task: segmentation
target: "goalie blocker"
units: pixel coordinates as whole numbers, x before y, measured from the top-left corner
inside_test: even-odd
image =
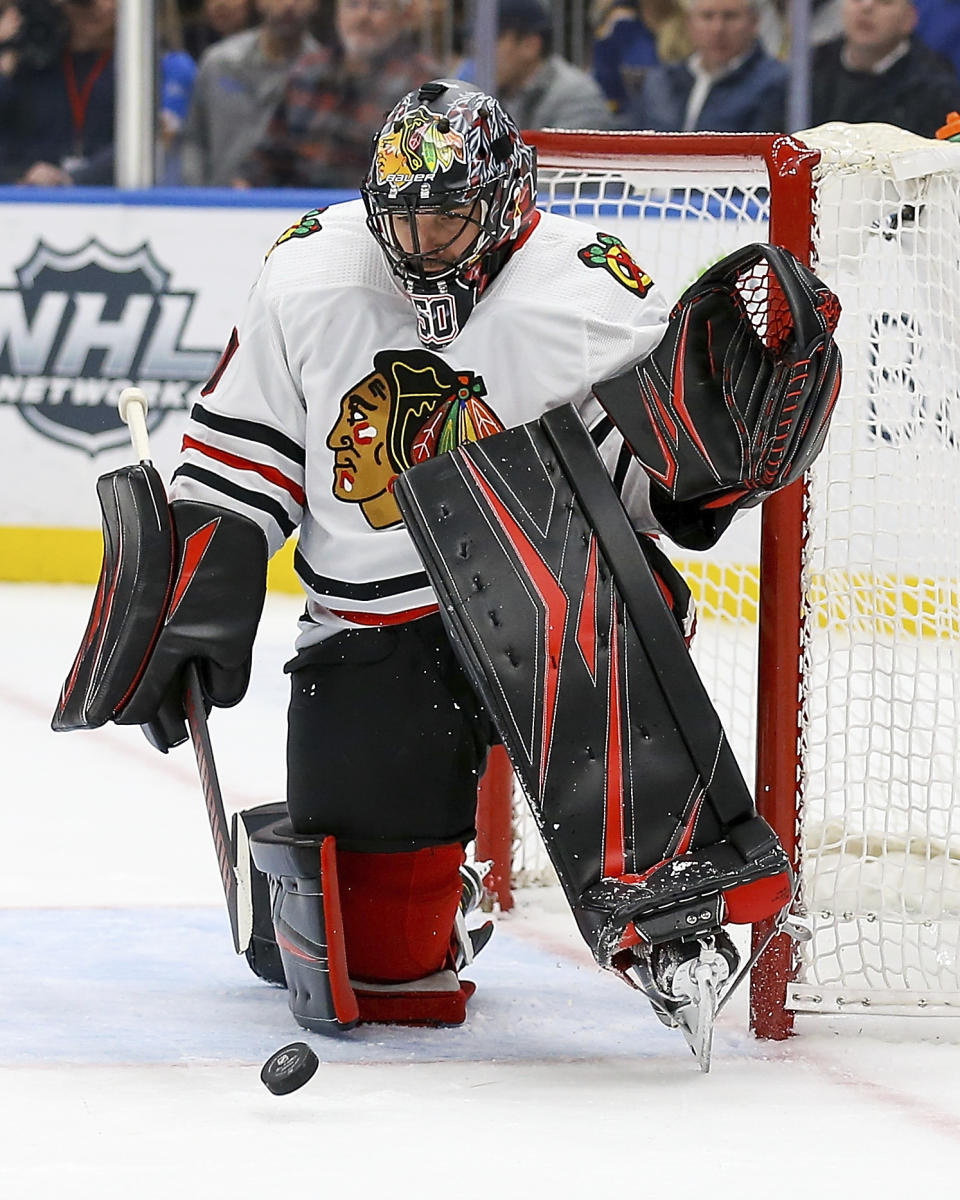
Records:
[[[245,693],[250,674],[252,647],[265,596],[267,552],[263,533],[255,523],[228,510],[196,501],[181,500],[169,505],[158,473],[148,460],[102,476],[96,485],[102,513],[104,556],[92,610],[76,658],[64,684],[52,722],[54,731],[95,728],[107,722],[142,725],[149,740],[163,752],[187,739],[183,675],[187,662],[197,660],[205,701],[224,708],[238,703]]]

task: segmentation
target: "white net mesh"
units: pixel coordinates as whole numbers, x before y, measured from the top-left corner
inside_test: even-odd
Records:
[[[804,570],[802,778],[802,902],[816,927],[787,1006],[826,1010],[960,1010],[960,811],[957,801],[960,724],[960,293],[960,147],[917,139],[886,127],[827,126],[802,138],[822,151],[812,216],[817,272],[838,292],[844,309],[837,335],[844,355],[844,385],[826,448],[811,471]],[[701,139],[687,159],[619,158],[542,170],[542,204],[621,238],[671,301],[709,264],[742,244],[766,239],[772,199],[763,161],[703,154]],[[756,716],[759,521],[750,513],[708,555],[672,555],[694,591],[701,616],[694,655],[748,780],[753,781]],[[516,808],[514,878],[519,885],[553,877],[521,799]]]
[[[882,127],[827,127],[809,134],[810,143],[823,146],[814,213],[819,272],[839,293],[844,309],[837,335],[844,354],[844,385],[825,452],[811,470],[804,586],[808,602],[803,638],[805,669],[803,740],[803,899],[816,931],[791,994],[795,1007],[818,1009],[960,1006],[960,809],[958,805],[960,628],[957,589],[960,578],[960,446],[960,146],[937,145]]]

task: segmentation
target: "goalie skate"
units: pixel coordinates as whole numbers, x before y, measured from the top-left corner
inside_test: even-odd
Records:
[[[677,941],[639,948],[633,952],[631,964],[624,976],[646,995],[659,1019],[667,1026],[680,1029],[702,1071],[710,1071],[714,1023],[721,1004],[740,977],[737,973],[740,958],[728,935],[721,930],[691,941]]]
[[[791,905],[786,905],[747,961],[741,965],[739,953],[725,930],[697,931],[694,937],[663,942],[641,943],[616,955],[612,964],[628,984],[641,990],[649,1000],[658,1018],[668,1027],[680,1029],[704,1074],[710,1070],[714,1024],[721,1010],[775,936],[782,933],[799,942],[812,938],[812,931],[806,920],[789,912]],[[641,922],[634,922],[638,932],[644,932]],[[706,907],[699,916],[708,919]]]
[[[467,861],[460,866],[460,875],[462,887],[460,904],[454,920],[455,967],[458,971],[471,964],[490,939],[495,928],[491,921],[487,921],[477,928],[467,929],[466,917],[482,905],[486,893],[483,882],[493,863]]]

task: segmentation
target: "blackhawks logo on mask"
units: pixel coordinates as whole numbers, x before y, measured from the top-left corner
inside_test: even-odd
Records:
[[[646,296],[653,285],[651,277],[638,266],[621,240],[613,235],[598,232],[597,241],[581,248],[577,256],[588,267],[606,269],[616,281],[642,298]]]
[[[456,162],[465,163],[465,144],[463,135],[451,127],[448,119],[436,115],[421,107],[395,121],[392,127],[378,138],[375,154],[375,177],[378,184],[401,189],[410,183],[433,179],[439,172],[449,170]]]
[[[334,453],[332,494],[340,501],[358,504],[367,524],[376,529],[390,528],[403,522],[393,496],[393,485],[401,472],[423,460],[502,431],[505,426],[483,399],[487,392],[481,377],[470,371],[456,371],[437,356],[420,348],[400,351],[386,350],[374,355],[373,370],[342,395],[338,417],[327,438],[327,447]]]

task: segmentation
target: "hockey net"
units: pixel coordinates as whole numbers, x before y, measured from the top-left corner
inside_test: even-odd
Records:
[[[745,243],[768,240],[787,247],[814,268],[840,296],[844,384],[825,449],[806,478],[738,521],[710,554],[672,553],[698,600],[699,631],[692,651],[748,780],[755,779],[758,804],[800,864],[799,909],[813,921],[814,937],[798,954],[779,937],[752,973],[752,1025],[761,1036],[786,1037],[795,1012],[960,1012],[960,255],[960,146],[915,138],[890,127],[833,125],[792,138],[731,135],[538,134],[542,206],[584,220],[589,231],[618,235],[671,301],[712,262]],[[482,828],[480,844],[509,846],[512,887],[549,883],[554,876],[519,791],[499,829]],[[511,903],[505,878],[500,903]]]

